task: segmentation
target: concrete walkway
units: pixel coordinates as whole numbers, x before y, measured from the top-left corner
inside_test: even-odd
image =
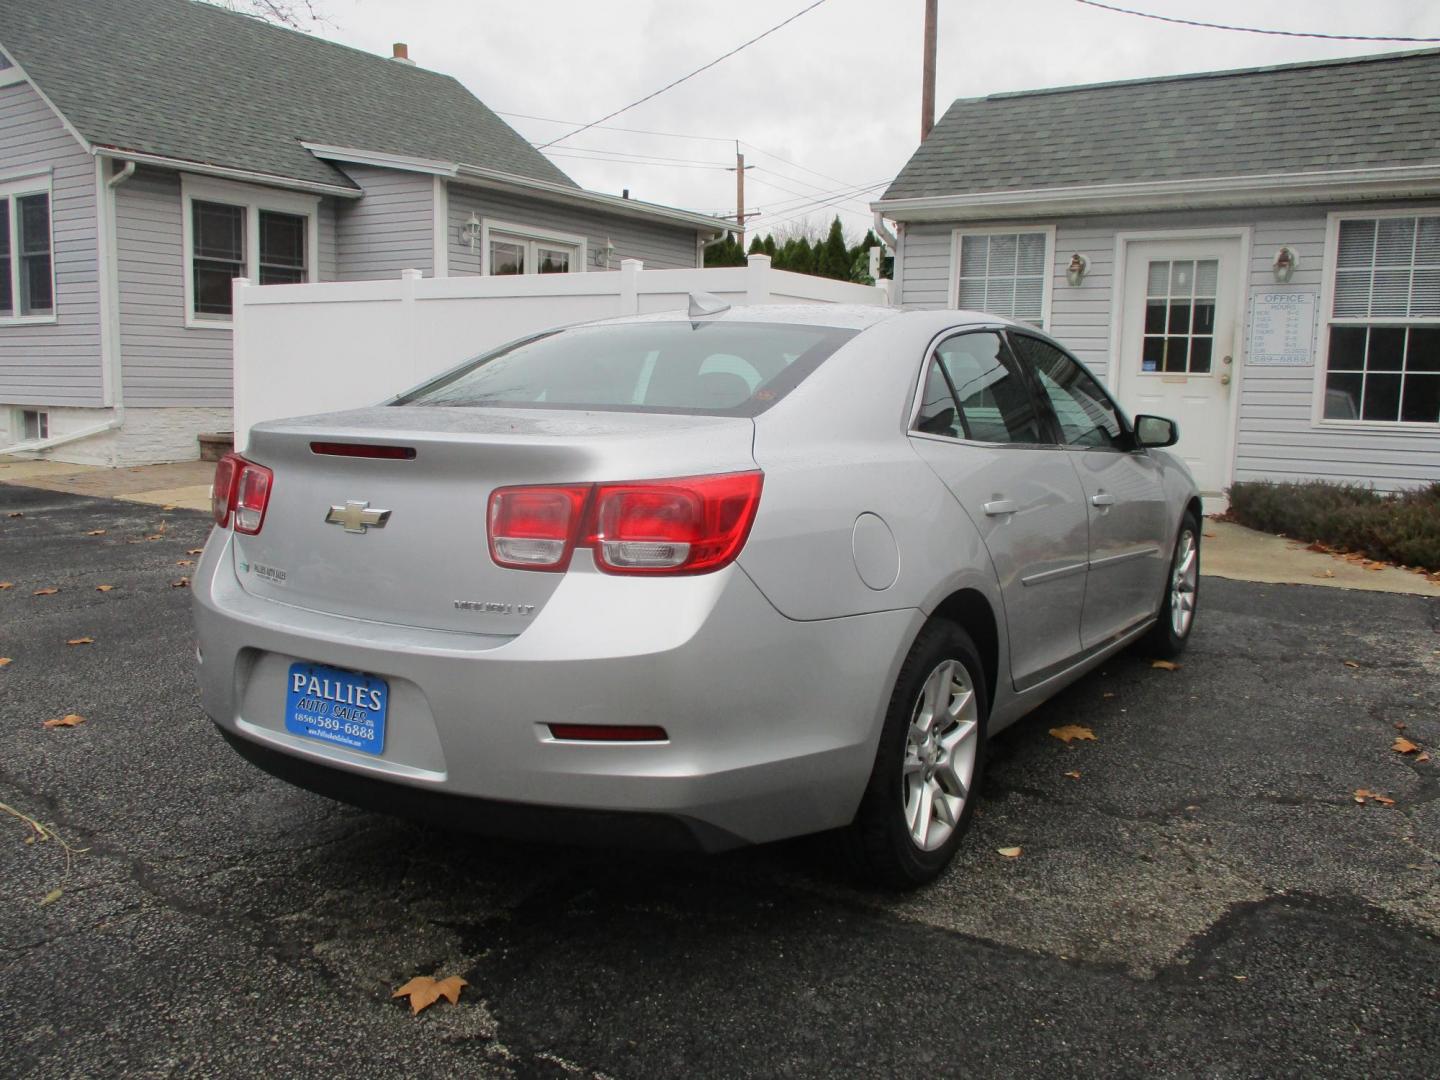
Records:
[[[196,461],[116,469],[43,460],[25,460],[9,455],[0,455],[0,482],[60,492],[117,499],[151,505],[196,510],[209,510],[210,490],[215,463]]]
[[[1236,524],[1206,519],[1203,528],[1201,567],[1205,575],[1262,583],[1303,584],[1370,591],[1431,596],[1440,596],[1440,578],[1380,563],[1349,560],[1341,556],[1310,550],[1308,545],[1286,538],[1252,530]]]

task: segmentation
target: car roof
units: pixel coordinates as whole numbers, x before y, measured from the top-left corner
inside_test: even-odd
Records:
[[[678,322],[742,322],[818,326],[861,331],[885,322],[900,319],[911,323],[932,324],[935,330],[966,325],[1021,325],[1003,317],[974,311],[948,309],[907,311],[889,306],[849,304],[798,303],[794,304],[768,304],[732,306],[712,315],[690,316],[686,308],[608,319],[582,325]]]

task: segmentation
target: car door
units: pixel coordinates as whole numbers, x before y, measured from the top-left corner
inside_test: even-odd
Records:
[[[1161,597],[1168,560],[1167,542],[1172,523],[1167,520],[1161,464],[1144,449],[1135,449],[1126,420],[1096,380],[1079,362],[1048,341],[1014,330],[1008,335],[1021,362],[1038,383],[1043,403],[1084,490],[1089,522],[1089,562],[1080,634],[1083,649],[1097,647],[1154,614]]]
[[[976,526],[990,554],[1002,593],[1009,638],[1012,680],[1021,690],[1061,671],[1080,649],[1079,635],[1087,560],[1087,523],[1083,491],[1067,452],[1048,440],[1037,399],[997,329],[961,331],[943,338],[932,350],[912,431],[912,445],[952,492]]]

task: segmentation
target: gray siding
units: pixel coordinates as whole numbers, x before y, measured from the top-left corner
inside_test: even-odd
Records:
[[[1192,211],[1036,221],[1056,228],[1050,330],[1105,380],[1109,381],[1116,232],[1244,226],[1251,230],[1249,295],[1276,288],[1270,264],[1278,247],[1289,244],[1301,257],[1291,287],[1320,287],[1324,272],[1327,213],[1352,207],[1317,206],[1220,211]],[[1386,490],[1440,479],[1440,425],[1433,431],[1379,427],[1349,428],[1313,422],[1314,389],[1323,374],[1317,365],[1290,367],[1246,367],[1242,348],[1234,478],[1288,480],[1323,479],[1371,483]],[[905,229],[897,278],[904,307],[941,308],[953,304],[949,292],[952,231],[960,222],[914,224]],[[1065,277],[1066,265],[1075,251],[1086,255],[1090,267],[1080,287],[1070,287]],[[1326,315],[1322,311],[1316,337],[1317,359]],[[1242,344],[1247,337],[1248,311],[1240,314]],[[1434,205],[1407,201],[1403,206]]]
[[[181,185],[178,173],[143,167],[115,189],[120,328],[125,404],[134,407],[230,407],[232,403],[232,337],[230,329],[185,326],[185,312]],[[334,280],[336,265],[335,206],[327,198],[319,204],[317,270],[320,280]]]
[[[99,406],[104,402],[100,348],[95,162],[27,82],[0,88],[0,170],[19,172],[52,170],[52,228],[57,320],[54,324],[0,326],[0,402],[40,405]]]
[[[396,277],[401,269],[418,269],[428,276],[433,273],[433,177],[426,175],[361,166],[345,166],[345,170],[364,190],[363,198],[345,201],[336,210],[337,280],[345,281]]]
[[[673,269],[694,268],[697,264],[695,230],[642,221],[453,183],[449,187],[448,259],[450,276],[480,273],[480,248],[472,252],[462,230],[473,211],[480,219],[586,237],[589,262],[586,271],[602,269],[593,263],[595,253],[604,249],[607,239],[615,246],[609,269],[618,270],[622,259],[640,259],[648,269]]]

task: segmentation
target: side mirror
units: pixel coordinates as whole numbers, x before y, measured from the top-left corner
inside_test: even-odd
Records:
[[[1178,427],[1172,420],[1152,415],[1139,415],[1134,418],[1134,431],[1136,446],[1143,448],[1162,448],[1175,445],[1179,437]]]

